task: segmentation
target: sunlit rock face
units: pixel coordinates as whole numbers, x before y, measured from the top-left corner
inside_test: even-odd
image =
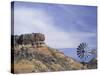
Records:
[[[14,70],[13,73],[24,73],[39,72],[44,72],[59,71],[75,70],[87,69],[87,67],[84,67],[84,65],[77,61],[72,58],[65,55],[64,54],[64,53],[59,51],[59,50],[49,47],[44,43],[45,39],[45,38],[44,34],[38,33],[31,33],[33,34],[29,34],[15,35],[11,37],[13,37],[15,38],[11,40],[14,40],[14,46],[11,47],[12,53],[12,57],[13,57],[11,65],[13,65],[12,68]]]
[[[30,34],[24,34],[17,36],[19,35],[14,36],[14,44],[16,45],[20,44],[18,45],[26,45],[31,44],[34,48],[38,48],[44,46],[45,45],[44,40],[45,42],[45,38],[44,34],[38,33],[34,33]]]
[[[44,46],[45,42],[44,44],[45,38],[44,34],[38,33],[34,33],[32,34],[33,36],[34,41],[32,43],[33,47],[40,47]]]

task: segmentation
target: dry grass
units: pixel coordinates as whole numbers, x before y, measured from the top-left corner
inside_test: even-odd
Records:
[[[19,63],[14,64],[14,72],[17,73],[23,73],[32,72],[34,66],[30,61],[26,60],[22,60],[18,62]]]
[[[49,69],[45,66],[47,65],[45,65],[41,62],[35,59],[34,59],[31,61],[30,61],[23,59],[24,60],[20,60],[18,63],[14,64],[14,72],[17,73],[22,73],[35,72],[45,72]]]
[[[70,67],[74,70],[81,69],[83,69],[83,65],[81,63],[77,62],[72,59],[70,59],[70,64],[69,62]]]
[[[51,67],[54,71],[60,71],[62,69],[61,65],[57,64],[52,64]]]
[[[34,71],[39,72],[45,72],[49,69],[46,67],[46,65],[39,61],[35,59],[33,59],[32,62],[34,66],[35,66],[33,71],[36,72]]]

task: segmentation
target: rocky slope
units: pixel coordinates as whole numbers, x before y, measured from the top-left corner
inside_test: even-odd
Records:
[[[69,57],[64,55],[65,54],[56,49],[51,48],[46,45],[44,41],[45,41],[45,36],[43,34],[39,33],[33,33],[31,34],[26,34],[18,36],[19,35],[13,36],[12,37],[12,41],[13,39],[12,44],[12,72],[15,73],[21,73],[36,72],[44,72],[59,71],[74,70],[88,69],[87,68],[87,67],[82,65],[80,62],[78,62],[75,60]]]

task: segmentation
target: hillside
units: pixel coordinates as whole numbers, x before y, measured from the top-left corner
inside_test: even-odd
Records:
[[[28,34],[18,35],[12,36],[12,64],[11,62],[12,66],[12,72],[15,73],[24,73],[39,72],[47,72],[60,71],[75,70],[87,69],[87,67],[82,65],[81,63],[75,60],[70,57],[63,55],[65,54],[59,51],[59,50],[48,47],[45,42],[45,36],[43,34],[39,33],[31,33],[33,34]]]

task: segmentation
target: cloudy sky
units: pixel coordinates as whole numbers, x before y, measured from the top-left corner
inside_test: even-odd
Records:
[[[83,42],[87,42],[90,47],[92,47],[96,48],[97,44],[96,38],[97,34],[96,35],[97,27],[97,8],[94,6],[84,6],[72,5],[54,4],[36,3],[19,2],[15,2],[14,5],[14,32],[15,36],[16,34],[18,35],[26,33],[33,33],[33,32],[37,33],[39,32],[45,34],[46,38],[45,43],[51,47],[58,48],[76,48],[79,44],[79,43]]]

